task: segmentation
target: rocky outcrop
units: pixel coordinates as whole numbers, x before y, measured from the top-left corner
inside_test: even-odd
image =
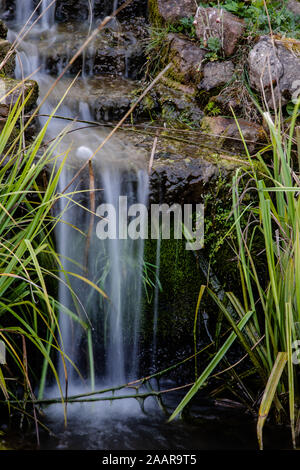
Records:
[[[200,7],[197,11],[194,24],[196,29],[196,33],[199,39],[203,41],[204,45],[206,45],[209,38],[218,38],[220,42],[220,45],[226,57],[231,56],[235,51],[237,45],[245,30],[245,24],[243,20],[232,14],[222,9]]]
[[[14,79],[8,78],[0,78],[0,116],[6,118],[9,114],[11,107],[16,103],[21,95],[21,102],[25,98],[30,94],[30,97],[27,102],[25,106],[25,111],[28,112],[32,110],[36,104],[38,97],[39,90],[37,82],[30,80],[23,82]]]
[[[175,23],[186,17],[190,17],[195,15],[197,7],[196,6],[196,2],[193,0],[149,0],[149,13],[150,19],[154,24],[171,23]]]
[[[280,101],[282,106],[288,102],[299,88],[300,72],[300,42],[293,39],[283,38],[272,38],[268,36],[262,36],[254,47],[250,52],[248,61],[249,65],[249,78],[252,87],[259,91],[264,91],[270,108],[277,107]],[[272,95],[272,86],[274,92]]]
[[[229,61],[222,62],[210,62],[206,64],[203,68],[203,79],[199,85],[198,89],[203,89],[207,91],[220,87],[225,85],[232,80],[234,74],[235,68],[233,62]]]

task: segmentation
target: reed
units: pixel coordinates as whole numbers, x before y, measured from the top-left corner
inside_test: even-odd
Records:
[[[279,418],[286,408],[289,414],[293,445],[296,446],[296,437],[299,432],[299,414],[296,409],[299,404],[299,391],[297,384],[298,364],[293,363],[296,343],[299,339],[300,305],[300,205],[299,201],[300,187],[299,170],[300,150],[296,140],[300,130],[296,126],[300,103],[298,100],[287,133],[282,131],[282,124],[278,116],[275,122],[268,111],[262,114],[269,128],[270,144],[265,151],[258,153],[259,168],[255,165],[244,140],[245,148],[251,170],[246,175],[255,183],[251,190],[255,190],[257,196],[245,202],[245,195],[249,190],[239,191],[242,179],[240,169],[234,176],[232,189],[234,225],[238,239],[237,256],[240,276],[241,294],[239,298],[231,292],[226,293],[227,303],[220,300],[213,290],[206,288],[232,329],[231,335],[216,354],[169,419],[174,419],[183,409],[199,389],[203,387],[215,368],[225,356],[234,339],[238,340],[244,349],[260,379],[260,387],[264,392],[258,415],[257,430],[260,448],[263,448],[262,430],[272,404]],[[262,237],[264,244],[265,269],[266,275],[261,277],[258,265],[258,257],[254,255],[254,242],[257,232]],[[244,229],[240,220],[246,213],[249,222]],[[272,158],[265,158],[271,148]]]

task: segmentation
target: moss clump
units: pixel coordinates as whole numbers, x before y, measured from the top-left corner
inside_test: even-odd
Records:
[[[163,26],[164,22],[162,17],[161,16],[159,11],[158,4],[157,0],[148,0],[148,9],[150,22],[155,26],[159,27]]]

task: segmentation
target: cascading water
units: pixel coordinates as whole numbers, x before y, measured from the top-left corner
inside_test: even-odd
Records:
[[[144,243],[141,239],[135,240],[101,240],[96,236],[97,217],[84,209],[94,210],[102,203],[111,204],[118,214],[119,196],[126,196],[128,205],[139,203],[146,204],[148,196],[148,175],[140,155],[134,155],[130,147],[117,140],[111,140],[93,159],[90,168],[94,175],[95,187],[95,208],[91,207],[90,191],[90,175],[88,169],[68,190],[66,196],[61,198],[57,208],[61,218],[57,231],[57,246],[61,257],[62,271],[59,289],[59,300],[63,307],[60,312],[60,326],[63,342],[62,347],[65,354],[80,371],[83,377],[94,384],[94,377],[111,384],[119,384],[137,376],[138,368],[139,335],[141,310]],[[81,131],[78,124],[73,123],[72,128],[77,130],[64,138],[59,151],[63,152],[67,148],[71,148],[67,163],[60,177],[59,189],[62,193],[77,171],[93,153],[106,136],[106,130],[86,129]],[[39,72],[33,77],[38,81],[40,88],[40,98],[44,95],[54,81],[46,72],[46,66],[38,46],[39,42],[31,41],[37,34],[34,27],[32,33],[19,44],[19,59],[17,63],[16,75],[20,78],[34,72],[40,66]],[[74,93],[71,99],[67,99],[58,111],[61,116],[86,120],[92,119],[88,104]],[[41,109],[41,114],[50,114],[65,91],[70,81],[64,79],[56,88]],[[47,30],[54,22],[54,9],[49,0],[42,1],[42,28],[45,29],[45,41],[51,41],[51,35],[47,37]],[[21,17],[24,25],[24,15],[30,16],[34,7],[29,1],[21,5],[18,1],[17,24]],[[66,359],[69,385],[76,385],[79,376],[75,368]],[[53,120],[47,134],[49,138],[56,137],[61,130],[61,121]],[[97,292],[77,277],[84,277],[95,284],[107,294],[109,300],[106,300]],[[60,379],[64,380],[64,366],[60,362]],[[89,85],[82,79],[78,93]],[[16,33],[10,30],[10,39],[16,39]],[[118,2],[115,0],[113,5],[116,10]],[[74,273],[76,277],[67,273]]]
[[[33,0],[22,0],[16,2],[16,21],[17,25],[24,25],[26,21],[30,18],[35,20],[37,17],[41,17],[37,23],[43,30],[51,28],[55,22],[55,6],[56,0],[42,0],[39,10],[35,11],[35,5]],[[33,15],[34,11],[36,13]]]

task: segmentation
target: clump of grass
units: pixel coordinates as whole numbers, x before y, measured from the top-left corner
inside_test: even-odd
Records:
[[[273,403],[279,420],[287,407],[289,413],[293,444],[296,445],[296,437],[299,432],[300,417],[297,411],[299,404],[299,392],[296,379],[298,374],[297,363],[293,363],[299,332],[297,328],[300,321],[300,205],[299,199],[300,183],[299,173],[300,149],[296,144],[299,139],[299,128],[295,129],[300,103],[300,99],[295,107],[288,133],[283,132],[280,120],[274,121],[269,112],[263,113],[263,117],[269,128],[271,142],[267,149],[273,151],[271,165],[265,162],[260,152],[257,156],[261,165],[258,171],[254,165],[245,142],[244,143],[251,168],[249,175],[257,195],[257,204],[254,199],[244,205],[244,199],[247,189],[240,194],[239,187],[242,181],[239,169],[233,180],[233,208],[234,222],[238,243],[237,256],[242,290],[240,298],[228,291],[224,302],[208,287],[208,292],[215,302],[224,318],[232,328],[232,332],[172,415],[171,419],[181,412],[198,390],[203,387],[215,368],[223,359],[235,339],[239,341],[259,378],[261,390],[265,388],[258,420],[258,436],[260,447],[263,448],[262,431],[263,426]],[[264,240],[264,252],[266,267],[266,275],[265,280],[260,274],[254,254],[253,241],[258,231]],[[241,225],[241,218],[248,213],[250,221],[244,229]]]

